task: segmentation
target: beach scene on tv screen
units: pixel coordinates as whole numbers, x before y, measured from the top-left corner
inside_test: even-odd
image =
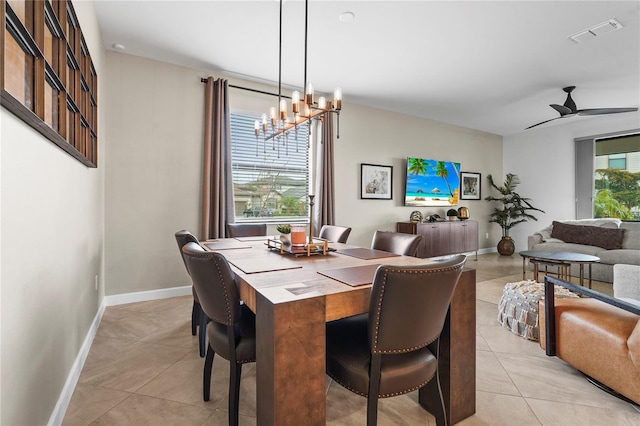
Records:
[[[430,159],[424,159],[413,157],[409,157],[407,161],[407,168],[405,194],[405,206],[435,206],[448,207],[458,204],[460,177],[460,163]]]

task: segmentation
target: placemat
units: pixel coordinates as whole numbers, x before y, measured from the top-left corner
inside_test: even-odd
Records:
[[[336,252],[349,256],[354,257],[365,260],[381,258],[392,257],[396,257],[400,255],[384,251],[372,249],[362,248],[353,248],[351,249],[341,249]]]
[[[340,268],[322,271],[318,271],[318,273],[351,286],[359,286],[372,284],[376,269],[381,265],[377,264],[369,264],[361,266]]]
[[[224,239],[222,240],[218,240],[203,242],[202,244],[207,248],[212,251],[222,250],[251,248],[251,246],[246,244],[242,244],[242,243],[234,239]]]
[[[250,258],[246,259],[227,259],[229,263],[230,263],[245,273],[249,274],[265,272],[269,272],[292,269],[300,269],[303,267],[295,263],[294,259],[288,262],[283,259],[274,262],[274,260],[269,258]],[[278,256],[282,257],[279,253]]]

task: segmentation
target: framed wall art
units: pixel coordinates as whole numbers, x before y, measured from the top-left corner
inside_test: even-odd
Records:
[[[368,164],[361,163],[361,199],[375,199],[392,200],[392,177],[393,168],[392,166]]]
[[[473,172],[461,172],[461,180],[460,184],[461,186],[460,191],[462,200],[481,200],[481,174]]]

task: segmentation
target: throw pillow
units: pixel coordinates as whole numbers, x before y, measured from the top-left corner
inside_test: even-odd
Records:
[[[624,236],[624,229],[603,228],[595,226],[572,225],[554,221],[551,236],[553,238],[557,238],[565,242],[579,244],[601,247],[605,249],[621,249]]]

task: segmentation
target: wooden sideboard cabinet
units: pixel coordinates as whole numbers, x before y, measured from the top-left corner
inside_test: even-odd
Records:
[[[417,257],[424,258],[455,254],[475,251],[477,260],[478,240],[478,221],[465,220],[463,221],[452,221],[425,223],[397,222],[397,232],[422,235],[422,239],[417,251]]]

